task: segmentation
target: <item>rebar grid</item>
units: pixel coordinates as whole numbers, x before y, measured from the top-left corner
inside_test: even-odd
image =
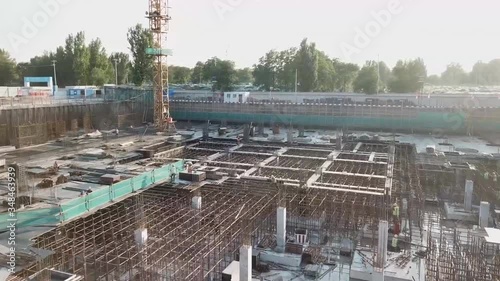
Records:
[[[500,280],[500,247],[498,244],[488,243],[484,237],[486,233],[482,230],[475,230],[455,228],[451,229],[446,227],[441,224],[441,215],[436,212],[431,214],[426,214],[428,235],[427,240],[426,275],[426,280],[433,281],[484,281],[491,280],[496,281]]]
[[[243,145],[243,146],[235,150],[235,151],[240,152],[247,152],[266,153],[272,153],[282,148],[278,147],[271,146],[253,145]]]
[[[272,156],[270,155],[249,154],[237,153],[234,152],[229,154],[226,153],[219,157],[215,159],[215,161],[220,162],[238,163],[255,164],[259,163],[264,160]]]
[[[378,163],[369,163],[345,161],[337,160],[326,170],[333,172],[338,172],[342,173],[344,172],[352,174],[360,174],[371,175],[386,176],[387,168],[386,170],[386,165]]]
[[[369,173],[365,176],[346,176],[325,172],[323,181],[353,181],[358,186],[364,183],[356,181],[377,181],[376,185],[381,191],[376,193],[366,193],[318,186],[306,187],[305,183],[317,167],[326,164],[325,160],[293,157],[280,157],[280,166],[284,158],[318,161],[311,165],[311,170],[304,169],[296,172],[299,185],[278,184],[268,181],[230,178],[220,184],[206,184],[201,187],[192,185],[189,189],[175,188],[169,185],[157,186],[84,217],[63,225],[34,239],[34,247],[53,251],[52,255],[40,260],[19,275],[25,277],[50,267],[84,276],[86,280],[113,280],[126,277],[130,280],[204,280],[208,277],[220,279],[222,271],[234,258],[244,240],[249,240],[255,246],[276,232],[275,212],[278,205],[288,207],[287,231],[306,229],[329,241],[343,236],[357,241],[361,229],[365,226],[375,229],[380,220],[387,220],[390,203],[407,199],[409,207],[418,209],[422,195],[416,167],[414,163],[416,153],[413,145],[395,145],[395,161],[388,159],[387,167],[394,164],[394,180],[391,186],[392,194],[387,188],[386,177],[370,179]],[[252,157],[269,161],[271,156],[242,153],[231,153],[222,155],[235,162],[246,163],[248,170],[254,166],[232,156]],[[148,230],[148,241],[143,246],[135,242],[135,231],[143,228]],[[419,210],[410,210],[405,216],[414,224],[420,220]],[[191,199],[195,194],[202,197],[202,208],[198,210],[191,207]],[[262,171],[281,171],[285,174],[293,171],[289,168],[262,167]],[[363,163],[360,167],[368,172],[371,164]],[[229,169],[237,163],[221,163]],[[206,161],[209,165],[218,162]],[[345,164],[354,169],[354,164]]]
[[[310,177],[315,173],[311,170],[297,169],[278,168],[274,167],[263,167],[256,170],[252,175],[254,176],[269,177],[273,176],[278,179],[298,180],[302,180]]]
[[[327,156],[331,153],[331,151],[325,150],[320,150],[302,149],[289,149],[282,155],[302,156],[312,157],[321,158],[325,158],[326,160]]]
[[[319,167],[325,162],[326,158],[325,156],[325,159],[319,159],[299,157],[292,157],[282,156],[278,158],[280,159],[275,159],[266,166],[286,167],[289,168],[301,169],[314,170]]]
[[[233,260],[241,242],[243,219],[250,228],[253,237],[257,240],[262,228],[261,222],[268,222],[267,217],[273,213],[276,193],[273,189],[262,189],[258,191],[246,188],[242,183],[239,187],[226,185],[201,188],[200,193],[203,199],[203,208],[199,211],[190,207],[190,192],[163,186],[151,188],[142,193],[124,200],[88,216],[61,226],[36,238],[33,247],[51,250],[53,254],[28,268],[19,275],[26,277],[48,267],[52,267],[84,276],[86,280],[114,280],[127,275],[130,281],[136,278],[143,280],[200,280],[211,274],[220,274],[225,266]],[[142,247],[134,243],[134,231],[140,228],[142,224],[148,230],[148,243]],[[143,223],[137,214],[141,208],[144,215]]]

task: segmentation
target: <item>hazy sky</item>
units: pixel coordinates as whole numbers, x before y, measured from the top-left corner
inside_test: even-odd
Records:
[[[500,0],[455,1],[447,0],[269,0],[170,0],[172,21],[167,45],[175,51],[169,63],[192,67],[198,61],[214,56],[235,61],[238,67],[251,66],[270,49],[283,49],[298,45],[303,38],[307,37],[330,56],[360,64],[369,59],[375,60],[378,56],[392,67],[398,59],[424,58],[430,73],[441,73],[450,62],[459,62],[469,71],[477,60],[487,61],[500,57]],[[6,49],[19,61],[25,61],[34,56],[63,44],[68,34],[84,30],[88,39],[100,37],[108,51],[127,51],[126,31],[136,23],[148,24],[144,16],[148,6],[148,0],[3,0],[0,12],[0,48]],[[365,36],[359,35],[357,30],[364,30],[368,27],[370,34]],[[379,14],[378,23],[374,14]],[[45,8],[44,3],[52,3]]]

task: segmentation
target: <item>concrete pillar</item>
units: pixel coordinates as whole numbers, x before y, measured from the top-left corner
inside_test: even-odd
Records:
[[[258,126],[258,131],[257,133],[259,136],[263,136],[264,134],[264,124],[260,123]]]
[[[277,208],[277,251],[280,252],[284,252],[286,244],[286,208],[282,207]]]
[[[378,237],[377,256],[375,262],[374,268],[379,268],[383,269],[385,265],[387,257],[388,232],[388,221],[379,221]]]
[[[246,124],[244,127],[243,140],[245,142],[249,142],[250,138],[250,125]]]
[[[372,274],[372,279],[370,280],[375,281],[384,281],[384,273],[383,269],[376,269]]]
[[[488,227],[490,211],[490,203],[488,202],[482,202],[480,203],[479,222],[479,227],[483,228]]]
[[[299,129],[299,136],[300,138],[304,138],[305,136],[305,130],[304,126],[300,126]]]
[[[403,198],[402,201],[402,213],[405,217],[408,211],[408,200],[405,198]]]
[[[342,150],[343,142],[342,144],[342,140],[343,134],[342,136],[342,131],[338,132],[337,131],[336,138],[336,150]]]
[[[201,196],[194,196],[192,199],[192,208],[194,209],[201,210],[201,206],[202,200]]]
[[[470,180],[467,180],[465,184],[464,206],[465,211],[470,212],[471,212],[472,208],[472,202],[473,190],[474,182]]]
[[[137,246],[142,247],[146,244],[148,237],[148,233],[147,229],[143,228],[141,228],[134,231],[134,239],[136,243]]]
[[[252,247],[247,245],[242,245],[240,248],[239,271],[240,269],[240,281],[251,281],[252,279]]]
[[[287,137],[287,142],[288,144],[292,144],[293,142],[293,132],[291,128],[289,130],[288,128]]]
[[[204,141],[208,140],[209,136],[209,130],[208,125],[204,128],[203,129],[203,140],[206,140]]]
[[[276,135],[280,134],[280,129],[279,125],[274,125],[273,128],[273,134]]]

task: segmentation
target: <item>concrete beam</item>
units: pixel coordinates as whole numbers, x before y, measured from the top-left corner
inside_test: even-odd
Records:
[[[385,179],[388,177],[384,176],[367,174],[361,174],[345,172],[338,172],[328,171],[324,171],[324,174],[332,174],[337,175],[354,176],[371,178]]]
[[[373,151],[370,155],[369,160],[369,162],[373,162],[375,158],[376,153],[374,152]]]
[[[307,187],[328,190],[337,191],[368,194],[373,195],[377,195],[381,196],[385,195],[384,191],[386,190],[382,188],[366,187],[357,186],[345,185],[336,184],[320,183],[315,183],[312,185]]]
[[[362,144],[360,141],[359,144],[358,142],[356,146],[353,150],[353,153],[357,153],[360,148],[361,148]]]

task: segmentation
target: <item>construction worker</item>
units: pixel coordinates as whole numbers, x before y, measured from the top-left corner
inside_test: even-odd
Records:
[[[392,239],[392,242],[391,246],[393,251],[395,252],[399,252],[398,241],[398,235],[394,235]]]
[[[394,219],[399,219],[399,213],[400,215],[399,207],[397,203],[394,203],[393,206],[393,215]]]

